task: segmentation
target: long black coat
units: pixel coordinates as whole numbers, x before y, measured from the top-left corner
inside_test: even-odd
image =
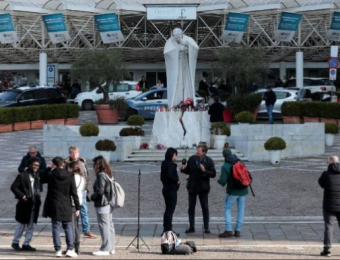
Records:
[[[187,180],[187,190],[192,193],[196,193],[209,192],[210,190],[210,178],[215,178],[216,176],[216,171],[215,166],[213,160],[209,157],[205,155],[202,157],[200,163],[204,165],[206,171],[202,172],[199,165],[198,165],[196,161],[198,156],[194,155],[189,158],[189,159],[187,163],[187,167],[183,170],[180,171],[190,176]]]
[[[32,175],[35,177],[34,186],[34,200],[33,198],[33,194],[29,175],[31,171],[27,170],[19,174],[18,175],[15,180],[11,186],[11,190],[14,194],[16,199],[18,199],[18,202],[16,206],[16,212],[15,219],[20,223],[25,224],[29,224],[33,205],[34,205],[34,223],[37,223],[41,203],[40,192],[40,183],[38,175]],[[28,201],[24,201],[23,198],[25,195]]]
[[[175,163],[171,160],[166,159],[162,162],[161,169],[161,180],[163,184],[163,190],[164,190],[168,191],[173,190],[177,191],[179,188],[179,177],[177,171],[177,164]]]
[[[323,211],[324,210],[328,212],[340,212],[340,164],[330,164],[327,171],[322,173],[322,174],[318,181],[320,186],[324,189],[323,207]]]
[[[47,168],[46,172],[40,176],[42,183],[48,183],[48,190],[46,198],[44,205],[43,216],[59,221],[72,222],[72,204],[71,197],[73,198],[76,210],[80,209],[79,199],[77,193],[75,181],[74,174],[64,169],[59,169],[57,168],[51,171],[51,169]]]

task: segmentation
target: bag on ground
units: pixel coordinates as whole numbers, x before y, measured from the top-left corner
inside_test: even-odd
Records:
[[[114,180],[108,179],[110,180],[111,188],[111,193],[110,206],[113,208],[120,208],[124,206],[125,197],[125,193],[120,184],[113,179]]]
[[[176,255],[188,255],[193,253],[193,250],[189,245],[185,244],[181,244],[175,248],[174,253]]]
[[[176,247],[177,237],[175,233],[171,231],[167,231],[162,234],[161,241],[161,248],[162,254],[174,254],[175,252]]]
[[[243,189],[249,186],[251,190],[254,197],[255,197],[255,195],[253,191],[251,186],[252,182],[252,177],[247,168],[241,161],[237,161],[232,167],[233,185],[233,187],[239,189]]]
[[[193,253],[197,252],[197,248],[195,242],[193,241],[187,241],[183,244],[185,244],[191,247],[191,248],[193,252]]]

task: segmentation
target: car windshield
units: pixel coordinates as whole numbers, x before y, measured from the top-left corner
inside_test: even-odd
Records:
[[[7,101],[11,101],[15,100],[18,95],[19,93],[20,95],[20,92],[12,91],[5,91],[7,92],[3,92],[0,96],[0,100]]]
[[[145,92],[143,92],[134,97],[131,98],[133,99],[138,99],[140,97],[145,95]]]

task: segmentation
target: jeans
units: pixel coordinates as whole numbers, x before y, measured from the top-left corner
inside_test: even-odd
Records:
[[[62,225],[62,229],[63,227],[65,233],[66,239],[67,250],[73,250],[74,246],[74,240],[72,226],[72,222],[59,221],[52,219],[51,218],[52,224],[52,230],[53,240],[55,251],[57,251],[61,250],[60,227],[61,228]]]
[[[209,192],[195,193],[193,193],[189,192],[189,211],[188,209],[189,218],[190,228],[194,228],[195,226],[195,210],[197,198],[198,195],[200,202],[201,206],[203,215],[204,229],[209,229],[209,213],[208,200],[208,196]]]
[[[87,193],[88,192],[84,191],[83,203],[80,208],[80,215],[83,231],[83,233],[86,233],[90,231],[90,229],[88,215],[87,199]]]
[[[242,196],[238,196],[228,195],[227,193],[226,197],[224,209],[225,221],[225,230],[228,231],[232,231],[232,208],[236,200],[237,202],[237,219],[235,229],[235,231],[241,231],[242,226],[244,221],[244,216],[246,200],[246,195]]]
[[[97,212],[97,216],[98,224],[102,240],[102,245],[101,243],[100,251],[106,251],[111,252],[109,251],[115,250],[115,232],[114,225],[112,219],[112,213],[108,214],[98,214]]]
[[[339,227],[340,227],[340,212],[332,213],[324,211],[323,210],[323,215],[325,224],[324,239],[324,247],[327,251],[328,250],[331,248],[333,239],[333,232],[334,228],[333,226],[335,218],[337,219]]]
[[[275,105],[268,105],[270,106],[266,106],[268,115],[268,119],[269,123],[274,123],[273,118],[272,111],[273,113],[273,106]]]
[[[177,201],[177,190],[168,190],[168,191],[163,189],[163,191],[162,191],[165,203],[166,209],[163,218],[163,224],[164,232],[172,230],[172,221],[174,212],[176,207]]]
[[[20,239],[22,236],[24,231],[26,230],[25,236],[25,240],[23,244],[24,245],[29,245],[32,239],[34,230],[34,207],[32,207],[31,215],[30,219],[30,223],[27,225],[28,224],[23,224],[18,222],[15,227],[14,237],[12,243],[17,244],[19,244]]]

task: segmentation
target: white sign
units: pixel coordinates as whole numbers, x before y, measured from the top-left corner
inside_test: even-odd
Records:
[[[55,65],[47,65],[47,85],[50,86],[54,86],[55,84]]]
[[[329,78],[330,80],[335,81],[337,77],[337,69],[333,68],[331,68],[329,72]]]
[[[336,57],[337,59],[338,55],[338,46],[331,46],[331,50],[330,57]]]
[[[197,18],[197,8],[195,7],[147,7],[147,20],[196,20]]]

